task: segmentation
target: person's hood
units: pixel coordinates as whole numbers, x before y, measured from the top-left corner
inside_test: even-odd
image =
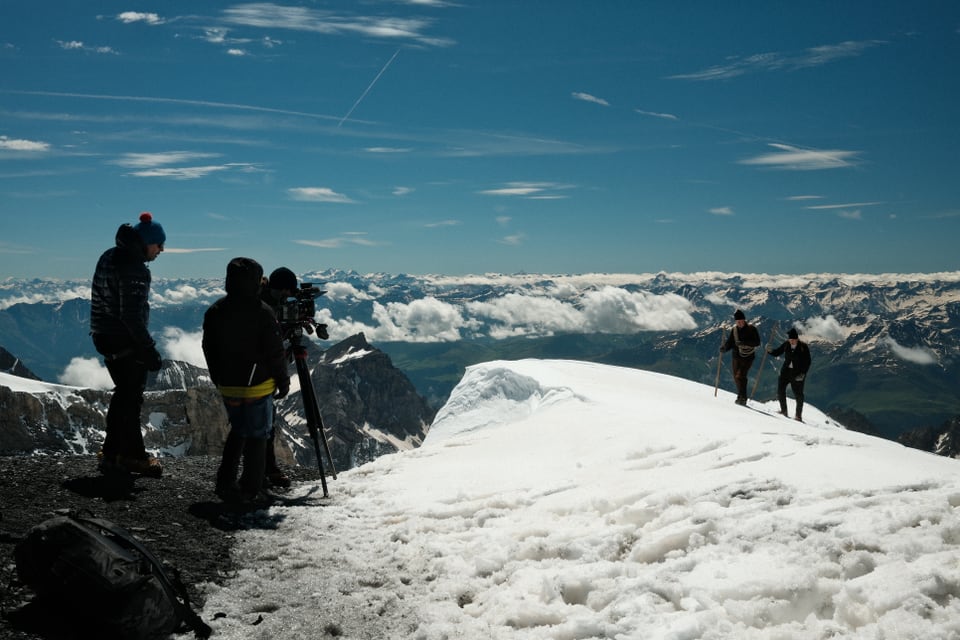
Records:
[[[141,236],[131,224],[125,223],[119,227],[115,237],[115,243],[117,247],[137,256],[144,261],[146,260],[146,246]]]
[[[233,258],[228,264],[226,276],[225,287],[227,294],[240,297],[258,297],[260,293],[261,283],[263,272],[262,266],[256,261],[250,258],[242,257]]]

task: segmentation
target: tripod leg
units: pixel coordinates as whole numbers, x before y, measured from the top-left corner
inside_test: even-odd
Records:
[[[319,443],[319,437],[323,436],[322,424],[318,424],[317,417],[319,413],[316,399],[306,363],[306,349],[297,345],[294,351],[295,358],[301,389],[301,396],[309,432],[313,441],[315,453],[320,474],[320,478],[324,497],[329,496]]]

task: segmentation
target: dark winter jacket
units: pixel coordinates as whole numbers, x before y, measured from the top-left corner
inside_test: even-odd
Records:
[[[724,352],[734,349],[734,358],[751,359],[755,357],[755,349],[760,346],[761,342],[759,333],[755,326],[748,323],[741,328],[735,325],[723,347]]]
[[[153,349],[154,341],[148,332],[149,312],[149,294],[152,276],[146,265],[146,248],[138,232],[130,224],[124,224],[118,229],[115,240],[116,245],[103,253],[98,261],[92,281],[90,323],[91,334],[107,338],[109,343],[119,347],[145,351]]]
[[[212,304],[204,315],[202,346],[212,381],[219,387],[223,396],[253,398],[271,394],[276,388],[284,391],[289,388],[289,374],[280,329],[273,311],[260,298],[260,282],[263,268],[250,258],[236,258],[228,265],[226,284],[227,295]]]
[[[787,380],[795,380],[799,374],[801,376],[801,380],[805,377],[811,365],[811,356],[809,348],[807,344],[798,340],[796,347],[791,347],[789,340],[783,343],[777,348],[770,351],[770,356],[777,357],[784,354],[784,363],[781,369],[780,377]]]

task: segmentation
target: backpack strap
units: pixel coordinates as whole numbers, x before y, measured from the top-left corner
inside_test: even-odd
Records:
[[[211,635],[212,630],[192,608],[186,589],[178,576],[173,581],[163,568],[162,562],[146,547],[134,538],[132,534],[116,524],[99,518],[82,516],[71,512],[70,517],[79,522],[96,527],[111,534],[117,544],[133,549],[139,553],[148,561],[151,571],[157,578],[188,627],[194,631],[196,637],[206,639]]]

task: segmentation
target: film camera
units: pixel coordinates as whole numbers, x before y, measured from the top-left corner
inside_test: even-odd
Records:
[[[328,338],[326,325],[315,323],[314,318],[316,311],[316,299],[325,294],[327,291],[321,290],[312,283],[303,282],[293,295],[280,302],[277,308],[277,318],[285,336],[302,331],[312,334],[315,330],[319,338],[324,339]]]

